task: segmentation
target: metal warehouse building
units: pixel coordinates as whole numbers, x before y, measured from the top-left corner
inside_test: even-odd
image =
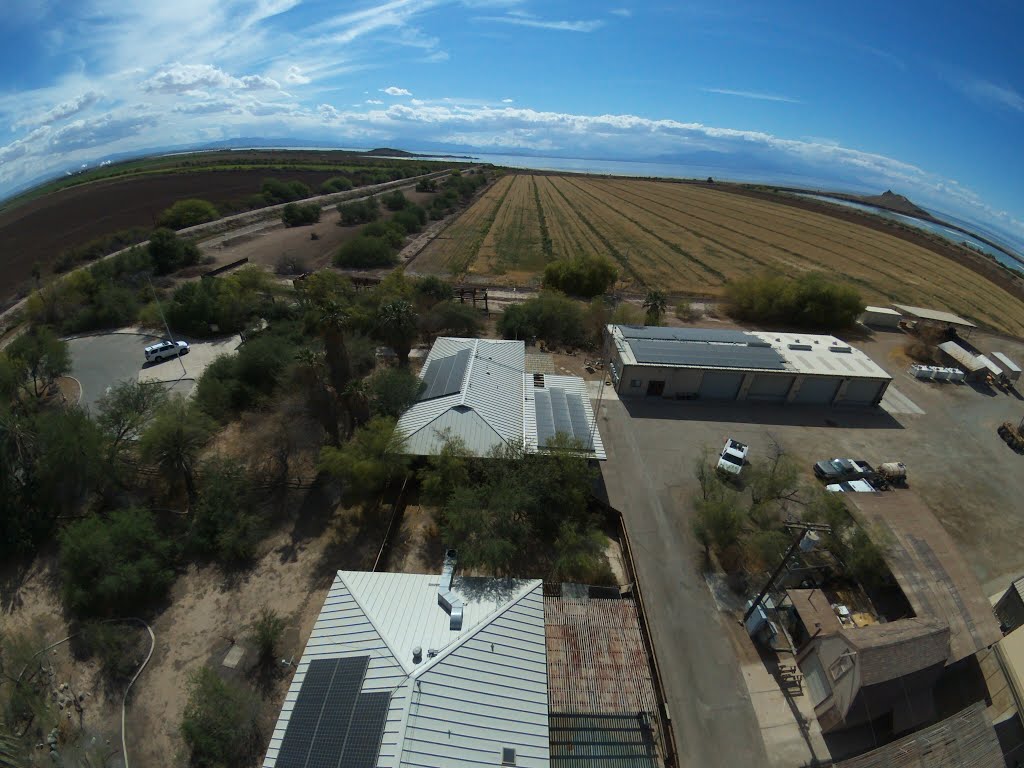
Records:
[[[878,406],[892,378],[861,351],[831,336],[685,328],[609,325],[606,329],[606,359],[610,360],[612,380],[620,397],[654,396],[679,399],[772,401],[782,403]]]

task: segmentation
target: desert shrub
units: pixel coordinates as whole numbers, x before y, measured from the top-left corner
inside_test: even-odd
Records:
[[[451,301],[443,301],[433,306],[421,316],[420,325],[421,330],[426,337],[448,336],[465,337],[476,337],[480,332],[482,327],[480,310],[474,308],[469,304],[463,304]]]
[[[418,304],[423,307],[428,307],[439,302],[450,300],[453,295],[452,286],[441,278],[434,275],[430,275],[420,279],[416,282],[414,290]]]
[[[98,660],[105,682],[113,689],[122,689],[135,673],[141,662],[138,651],[138,628],[123,623],[90,621],[82,626],[77,642],[78,650]]]
[[[171,327],[182,333],[202,337],[220,334],[238,333],[246,328],[250,320],[262,313],[268,303],[267,296],[271,289],[269,274],[255,267],[241,270],[225,278],[207,279],[181,284],[164,307],[167,320]]]
[[[407,207],[410,203],[401,190],[396,190],[385,194],[381,196],[381,201],[386,208],[391,211],[400,211]]]
[[[641,307],[629,302],[624,301],[617,304],[611,315],[611,323],[621,325],[643,325],[645,314]]]
[[[702,318],[702,312],[689,302],[679,302],[675,308],[675,314],[676,318],[684,322],[693,322]]]
[[[322,183],[319,190],[323,194],[328,194],[350,190],[353,186],[352,181],[348,178],[344,176],[333,177]]]
[[[337,209],[340,215],[340,224],[346,226],[369,223],[378,219],[380,215],[379,203],[376,198],[371,197],[364,200],[338,204]]]
[[[397,249],[403,245],[407,236],[404,227],[392,220],[385,222],[379,221],[368,224],[362,229],[360,234],[364,236],[382,238],[387,241],[392,248]]]
[[[796,278],[768,274],[740,279],[729,283],[726,288],[730,314],[743,321],[789,325],[824,331],[838,330],[853,325],[864,309],[864,302],[858,291],[852,287],[830,283],[818,274],[806,274]]]
[[[558,291],[544,290],[536,297],[519,304],[509,305],[498,320],[497,329],[506,338],[524,339],[536,335],[550,344],[579,345],[586,343],[586,335],[582,310],[578,304]]]
[[[309,187],[300,181],[295,180],[286,182],[276,178],[268,178],[263,181],[261,189],[264,199],[270,204],[276,204],[285,203],[309,197],[310,193]]]
[[[109,254],[146,240],[149,235],[149,229],[134,227],[97,238],[86,243],[66,249],[58,255],[53,268],[56,273],[66,272],[83,262],[94,261]]]
[[[417,233],[427,221],[427,213],[421,206],[411,205],[406,208],[394,214],[391,221],[399,225],[404,229],[406,233],[411,235]]]
[[[368,380],[368,394],[372,410],[377,415],[397,418],[409,408],[417,399],[425,386],[421,379],[406,368],[400,367],[388,367],[377,373]]]
[[[92,516],[69,525],[60,536],[60,560],[64,601],[70,612],[82,616],[102,616],[132,614],[146,609],[163,597],[173,580],[173,545],[157,529],[150,513],[141,509],[114,510],[107,518]]]
[[[275,335],[264,335],[251,340],[244,344],[234,356],[219,356],[205,369],[196,386],[195,401],[206,414],[218,420],[225,420],[243,410],[254,408],[274,392],[288,365],[294,357],[294,346],[285,338]]]
[[[169,274],[182,268],[198,263],[200,255],[198,248],[194,243],[182,240],[171,229],[159,228],[151,234],[147,248],[155,273],[159,275]]]
[[[262,739],[258,724],[258,698],[249,691],[219,677],[216,671],[205,666],[190,675],[188,682],[188,698],[181,725],[182,736],[190,752],[190,764],[199,768],[245,768],[256,760],[262,748]]]
[[[594,255],[582,255],[567,259],[554,261],[547,265],[544,272],[544,282],[546,286],[554,288],[568,294],[589,298],[605,293],[614,283],[617,278],[617,269],[608,259]]]
[[[319,466],[321,470],[338,478],[342,481],[347,496],[351,499],[369,499],[375,497],[387,484],[401,476],[408,466],[409,457],[401,452],[401,438],[395,434],[395,419],[377,416],[356,431],[351,441],[339,447],[327,446],[321,449]]]
[[[285,620],[278,613],[266,606],[262,606],[256,619],[251,626],[248,639],[257,652],[261,664],[270,665],[276,662],[277,650],[286,626]]]
[[[314,224],[320,221],[321,212],[321,208],[319,204],[315,203],[297,204],[299,203],[289,203],[282,209],[282,220],[287,227],[291,227]]]
[[[223,567],[236,567],[250,563],[265,532],[265,517],[256,511],[253,489],[254,480],[239,462],[228,459],[211,459],[200,467],[198,500],[193,511],[186,544],[194,556],[215,560]]]
[[[186,228],[217,219],[220,215],[216,207],[206,200],[192,198],[178,201],[162,212],[157,221],[158,226],[176,230]]]
[[[353,268],[366,268],[392,266],[397,263],[395,251],[388,241],[382,238],[360,235],[341,246],[334,259],[334,263],[338,266]]]
[[[420,179],[417,183],[415,188],[416,192],[436,192],[437,188],[437,183],[435,179]]]

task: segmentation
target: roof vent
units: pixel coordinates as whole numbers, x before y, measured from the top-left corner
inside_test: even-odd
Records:
[[[417,664],[421,663],[422,659],[422,648],[419,646],[415,646],[412,651],[412,657],[413,663]]]
[[[812,345],[804,343],[788,343],[788,349],[793,350],[797,350],[808,351],[812,350]]]
[[[455,631],[461,630],[463,618],[463,602],[450,590],[456,563],[457,550],[451,549],[446,551],[444,563],[438,589],[438,603],[450,616],[450,630]]]
[[[516,766],[516,752],[514,748],[507,747],[503,747],[502,752],[502,766]]]
[[[545,381],[543,373],[535,373],[533,376],[534,388],[543,388],[545,385]]]
[[[829,348],[831,352],[842,353],[852,353],[852,348],[848,346],[833,346]]]

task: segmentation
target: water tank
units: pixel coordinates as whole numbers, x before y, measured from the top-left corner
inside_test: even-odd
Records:
[[[940,367],[934,370],[933,379],[943,381],[950,379],[950,371],[948,368]]]
[[[925,366],[917,364],[913,364],[910,368],[911,375],[918,379],[930,379],[932,376],[932,372],[929,366]]]
[[[803,552],[808,552],[813,550],[820,544],[820,536],[818,532],[814,531],[806,531],[800,542],[799,549]]]

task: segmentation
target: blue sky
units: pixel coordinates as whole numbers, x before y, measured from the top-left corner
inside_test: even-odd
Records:
[[[835,4],[815,2],[571,2],[520,0],[393,0],[389,2],[316,2],[312,0],[181,0],[147,3],[100,0],[23,0],[0,18],[0,196],[42,175],[96,162],[111,154],[245,137],[301,138],[353,146],[447,146],[613,159],[675,159],[771,176],[786,173],[836,181],[836,187],[894,189],[928,206],[980,222],[1024,244],[1024,62],[1018,55],[1024,8],[1017,0]]]

